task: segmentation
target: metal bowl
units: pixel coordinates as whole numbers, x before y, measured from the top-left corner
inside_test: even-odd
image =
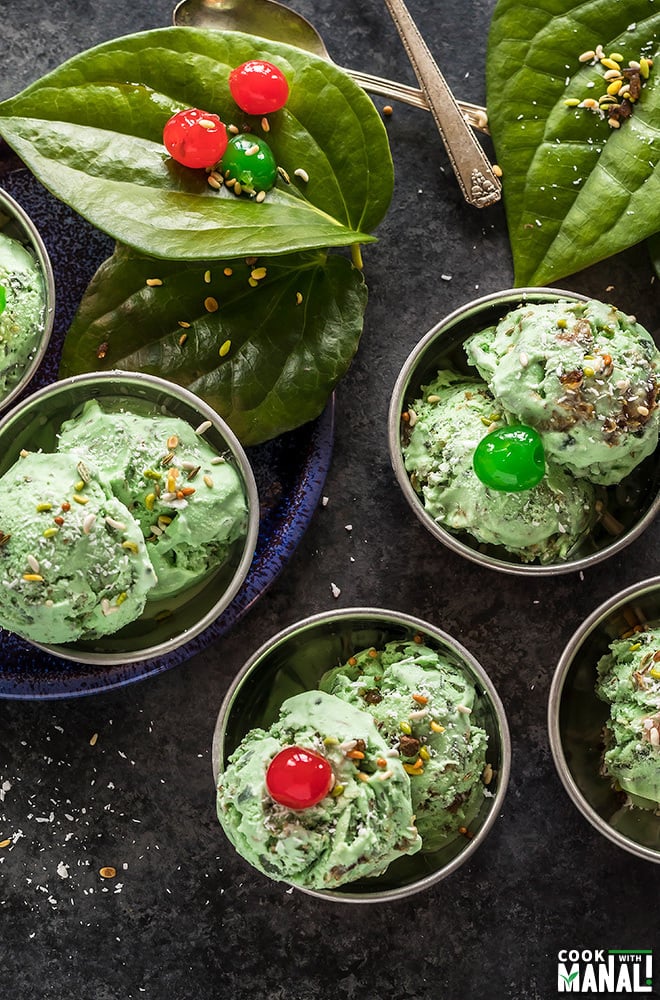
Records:
[[[441,368],[450,368],[465,374],[476,374],[468,364],[462,344],[469,336],[496,323],[507,313],[522,303],[535,303],[569,299],[586,302],[587,296],[554,288],[521,288],[504,290],[472,301],[441,320],[420,340],[407,359],[394,386],[389,412],[388,433],[390,457],[395,476],[407,502],[426,529],[449,548],[476,563],[507,573],[525,575],[554,575],[583,570],[619,552],[639,536],[655,517],[660,507],[660,449],[648,457],[620,485],[607,487],[609,512],[623,528],[616,536],[609,533],[606,526],[613,523],[612,519],[598,521],[592,531],[576,546],[567,561],[546,564],[523,563],[502,547],[482,544],[466,532],[453,534],[428,514],[420,497],[414,489],[404,465],[401,442],[402,414]]]
[[[291,625],[266,642],[250,657],[233,682],[221,706],[214,733],[212,755],[215,784],[228,758],[248,732],[254,728],[268,728],[278,717],[281,704],[289,697],[316,688],[326,670],[344,663],[353,653],[372,646],[380,648],[389,641],[412,639],[416,635],[422,635],[426,643],[448,657],[474,681],[478,694],[475,717],[489,734],[488,760],[496,773],[489,787],[493,796],[485,797],[479,813],[471,827],[471,840],[461,835],[438,850],[400,858],[381,876],[349,883],[338,890],[299,889],[315,897],[350,903],[382,902],[409,896],[428,888],[451,874],[470,858],[483,842],[494,823],[501,808],[509,777],[511,750],[508,727],[504,709],[495,688],[481,666],[461,644],[436,626],[399,612],[372,608],[350,608],[317,614]]]
[[[27,249],[38,264],[41,271],[43,283],[43,304],[41,326],[26,364],[22,371],[11,381],[9,389],[4,395],[0,395],[0,410],[6,409],[24,390],[35,374],[46,352],[53,327],[55,308],[55,288],[53,270],[46,248],[35,225],[19,204],[4,190],[0,189],[0,233],[15,240]]]
[[[548,710],[548,721],[550,744],[557,771],[572,801],[591,824],[609,840],[640,858],[660,863],[660,813],[625,805],[625,795],[612,787],[611,779],[600,772],[603,748],[602,731],[609,714],[608,706],[595,695],[598,660],[607,652],[610,642],[631,629],[631,621],[660,622],[660,577],[654,577],[629,587],[615,595],[595,610],[576,631],[566,647],[557,666],[551,687]]]
[[[135,408],[140,412],[169,414],[184,420],[195,428],[205,421],[212,422],[204,439],[233,464],[242,482],[248,510],[248,522],[244,536],[235,543],[226,562],[200,583],[170,598],[149,602],[138,619],[111,635],[64,644],[32,643],[65,659],[84,663],[108,665],[139,661],[165,655],[195,637],[217,619],[237,593],[250,567],[256,546],[259,522],[259,502],[254,475],[242,446],[222,418],[196,395],[184,388],[161,378],[142,373],[109,371],[78,375],[50,384],[31,395],[0,419],[0,477],[14,464],[21,449],[55,451],[56,436],[63,422],[75,415],[89,399],[104,400],[108,406]]]

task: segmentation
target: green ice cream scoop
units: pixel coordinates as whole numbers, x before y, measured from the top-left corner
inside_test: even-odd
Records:
[[[236,544],[242,544],[247,530],[248,510],[242,481],[234,465],[220,456],[186,421],[165,415],[141,414],[127,410],[107,412],[95,401],[89,401],[79,416],[63,424],[58,445],[60,452],[74,452],[93,464],[105,478],[116,497],[127,506],[141,527],[158,581],[150,595],[153,600],[172,596],[196,584],[224,563]]]
[[[45,324],[45,286],[42,271],[37,261],[24,246],[4,233],[0,233],[0,315],[0,398],[6,395],[21,378],[24,370],[38,346]]]
[[[410,777],[413,809],[424,850],[435,850],[452,838],[467,831],[479,810],[485,795],[487,734],[476,718],[477,701],[474,683],[448,658],[419,642],[388,642],[383,649],[372,648],[358,652],[344,665],[329,671],[321,681],[322,689],[371,714],[381,735],[398,755]]]
[[[113,633],[138,617],[156,580],[139,526],[125,506],[111,495],[91,469],[83,465],[72,455],[30,453],[19,459],[0,479],[0,626],[33,641],[58,644]]]
[[[595,490],[589,482],[576,479],[550,463],[546,463],[545,476],[538,484],[522,491],[495,490],[479,479],[474,468],[475,453],[486,436],[507,425],[507,414],[495,401],[483,382],[449,371],[441,371],[433,382],[423,388],[423,395],[412,404],[404,428],[402,446],[404,463],[413,487],[422,499],[427,513],[451,532],[467,532],[479,542],[502,546],[524,562],[552,563],[563,560],[596,520]]]
[[[464,344],[469,361],[474,365],[497,401],[515,419],[536,429],[541,434],[547,461],[561,466],[577,476],[605,485],[618,483],[657,447],[660,417],[658,407],[660,354],[650,334],[635,319],[600,301],[560,301],[522,305],[505,316],[498,324],[470,337]]]
[[[371,714],[319,690],[293,696],[282,704],[279,720],[267,731],[258,728],[249,732],[229,758],[225,771],[218,776],[217,815],[230,842],[249,863],[271,878],[314,889],[332,889],[363,877],[380,875],[399,856],[417,853],[422,843],[414,823],[409,779],[400,760],[377,729]],[[296,809],[284,804],[280,782],[276,800],[269,791],[267,776],[270,766],[286,748],[299,748],[326,759],[333,774],[328,792],[312,806]]]
[[[607,772],[629,796],[634,805],[653,810],[660,808],[660,626],[656,625],[629,637],[614,640],[610,645],[610,651],[598,661],[597,695],[610,705],[610,717],[605,728],[605,740],[604,765]]]

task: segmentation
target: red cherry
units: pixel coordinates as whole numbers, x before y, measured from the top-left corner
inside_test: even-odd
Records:
[[[274,112],[282,108],[288,99],[289,89],[286,78],[278,67],[271,63],[261,60],[250,60],[232,70],[229,77],[229,85],[232,96],[240,108],[247,114],[264,115]]]
[[[272,759],[266,773],[266,786],[271,797],[280,804],[295,810],[306,809],[318,803],[326,796],[333,784],[333,772],[327,759],[313,751],[292,745],[283,749]]]
[[[173,159],[185,166],[193,168],[204,168],[211,167],[218,163],[225,151],[228,139],[225,126],[217,115],[205,112],[199,109],[192,108],[178,111],[166,123],[163,133],[163,142]]]

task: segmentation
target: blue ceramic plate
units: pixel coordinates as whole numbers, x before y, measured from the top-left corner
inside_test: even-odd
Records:
[[[299,542],[319,501],[333,449],[334,413],[332,401],[321,416],[315,421],[263,445],[246,449],[259,489],[261,512],[260,532],[253,564],[240,592],[214,624],[189,643],[162,658],[104,668],[64,660],[36,648],[17,637],[0,629],[0,697],[23,699],[50,699],[97,693],[160,673],[195,655],[234,626],[277,577]],[[56,379],[63,339],[87,285],[98,266],[112,253],[113,242],[53,197],[17,162],[1,155],[6,147],[0,150],[0,184],[22,206],[38,227],[53,263],[56,288],[56,316],[49,351],[31,383],[29,393]]]

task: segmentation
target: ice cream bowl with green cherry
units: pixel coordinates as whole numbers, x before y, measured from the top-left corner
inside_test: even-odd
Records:
[[[571,637],[559,660],[551,686],[548,709],[548,726],[551,750],[560,779],[574,805],[599,833],[621,848],[644,860],[660,863],[660,577],[656,576],[627,587],[609,598],[592,612]]]
[[[289,626],[261,646],[242,667],[222,703],[214,733],[212,754],[218,817],[228,841],[249,864],[263,875],[324,899],[352,903],[385,902],[419,893],[458,870],[484,842],[497,819],[507,787],[511,750],[506,716],[495,687],[473,656],[442,629],[401,612],[374,608],[348,608],[317,614]]]
[[[616,553],[633,541],[655,519],[660,503],[660,465],[658,458],[660,355],[652,337],[631,314],[576,293],[552,288],[521,288],[501,291],[466,304],[440,321],[417,344],[402,367],[393,389],[388,422],[388,440],[394,475],[410,508],[429,532],[455,552],[484,566],[514,574],[550,575],[582,570]]]
[[[47,350],[54,320],[55,296],[54,278],[49,255],[36,226],[19,204],[0,188],[0,410],[6,409],[26,388],[36,372]]]
[[[63,658],[91,664],[118,664],[160,657],[198,635],[220,616],[239,590],[252,562],[258,532],[259,506],[255,480],[244,450],[225,422],[195,394],[164,379],[142,373],[111,371],[70,377],[42,388],[21,402],[0,420],[0,627]]]

